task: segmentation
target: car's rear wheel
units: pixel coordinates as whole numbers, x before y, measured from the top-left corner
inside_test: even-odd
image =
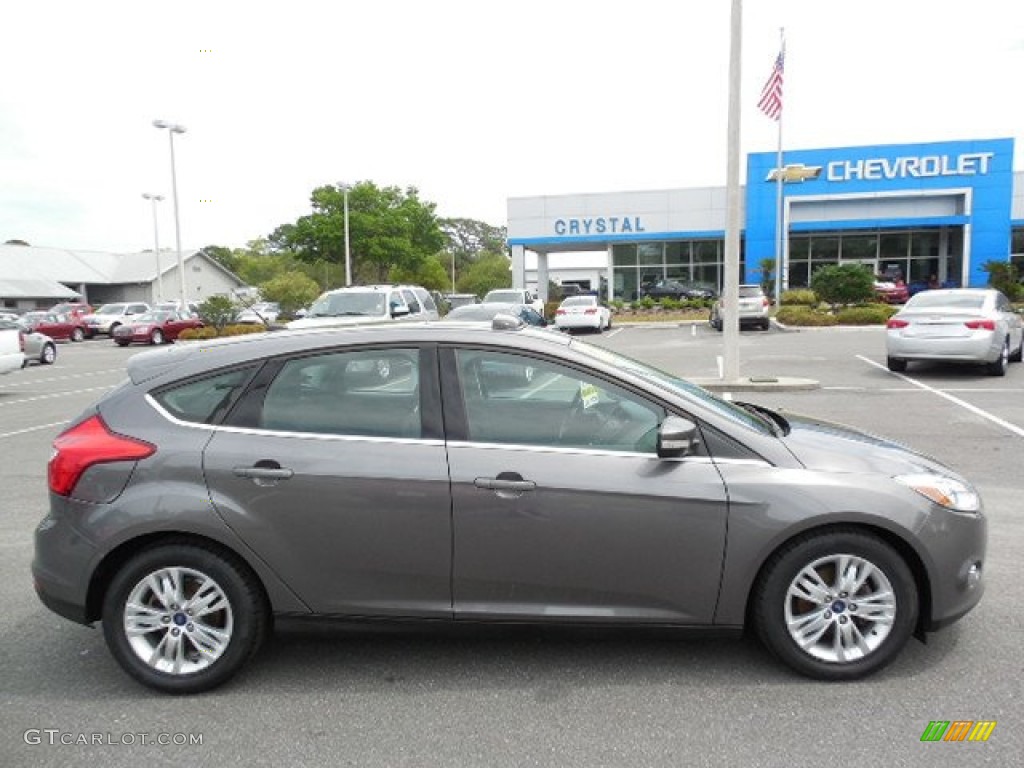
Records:
[[[780,659],[800,673],[820,679],[835,680],[855,679],[871,674],[892,661],[912,635],[918,617],[918,592],[914,578],[905,561],[890,545],[871,534],[855,530],[835,530],[807,535],[785,546],[769,560],[756,586],[752,614],[760,639]]]
[[[150,339],[153,345],[161,345],[164,341],[164,337],[163,333],[158,328],[152,331]]]
[[[1024,357],[1024,334],[1022,334],[1021,342],[1018,343],[1017,348],[1009,357],[1009,362],[1021,362]]]
[[[1005,339],[997,359],[987,365],[986,370],[989,375],[996,376],[1005,376],[1007,371],[1010,357],[1009,344],[1009,338]]]
[[[212,688],[228,680],[254,655],[267,631],[269,616],[264,595],[255,577],[243,565],[206,548],[187,544],[169,544],[142,551],[117,571],[106,593],[103,608],[104,636],[114,657],[129,674],[143,684],[168,693],[196,693]]]
[[[120,346],[124,347],[129,345],[130,341],[125,339],[115,339],[115,343]]]
[[[84,330],[80,327],[75,327],[72,331],[69,339],[73,342],[82,342],[85,338],[85,334]]]
[[[48,343],[43,346],[40,355],[40,364],[49,365],[54,363],[56,359],[56,348],[54,344]]]
[[[907,361],[889,356],[891,357],[887,357],[887,366],[889,371],[896,372],[904,372],[907,368]]]

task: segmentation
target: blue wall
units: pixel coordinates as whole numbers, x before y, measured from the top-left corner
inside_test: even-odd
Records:
[[[979,268],[985,261],[1009,259],[1013,178],[1013,139],[981,140],[791,151],[783,153],[784,166],[803,166],[793,170],[805,180],[784,182],[784,195],[788,197],[929,191],[971,188],[971,212],[966,216],[878,219],[812,224],[803,222],[790,228],[795,231],[898,227],[902,228],[970,224],[970,285],[985,285],[989,276]],[[775,257],[776,183],[767,179],[777,164],[776,152],[748,154],[746,194],[746,282],[757,282],[759,260]]]

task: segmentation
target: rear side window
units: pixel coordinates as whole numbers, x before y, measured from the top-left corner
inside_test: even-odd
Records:
[[[414,289],[414,293],[419,299],[424,309],[429,312],[436,312],[437,308],[436,304],[430,293],[422,289]]]
[[[154,399],[174,417],[184,421],[199,423],[209,423],[220,409],[221,411],[244,386],[253,372],[254,368],[242,368],[163,389],[153,394]]]
[[[420,305],[416,297],[411,290],[403,290],[402,294],[409,308],[410,314],[418,314],[422,311]]]
[[[417,438],[422,435],[419,389],[419,350],[391,348],[335,353],[289,360],[267,388],[256,427],[272,431],[382,437]]]

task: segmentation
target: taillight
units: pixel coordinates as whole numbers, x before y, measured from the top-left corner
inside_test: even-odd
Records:
[[[905,320],[894,318],[888,320],[886,325],[887,329],[897,329],[907,327],[909,324],[909,322]]]
[[[990,319],[980,319],[965,322],[966,327],[973,330],[977,330],[982,329],[990,331],[995,331],[995,322]]]
[[[762,303],[763,307],[769,307],[771,303],[769,299],[767,297],[763,298]]]
[[[54,453],[48,464],[48,480],[51,491],[62,496],[69,496],[83,473],[94,464],[122,461],[136,461],[147,457],[156,452],[156,447],[144,441],[112,433],[98,413],[63,433],[54,440]]]
[[[558,308],[556,311],[556,315],[562,315],[566,314],[566,310],[562,309],[563,308]]]
[[[597,309],[595,308],[589,308],[585,310],[585,314],[588,315],[592,315],[597,313]]]
[[[19,341],[20,351],[24,354],[26,345],[24,332],[23,334],[20,330],[18,335]]]

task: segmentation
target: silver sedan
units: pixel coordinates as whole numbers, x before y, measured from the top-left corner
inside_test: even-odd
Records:
[[[0,328],[14,328],[22,332],[24,340],[24,353],[26,361],[47,365],[55,363],[57,354],[56,345],[53,339],[48,335],[34,331],[27,325],[17,320],[0,319]]]
[[[942,289],[917,293],[887,324],[886,346],[888,370],[899,372],[906,370],[908,361],[933,361],[984,364],[989,374],[999,376],[1005,375],[1009,362],[1021,362],[1024,339],[1021,319],[1005,295],[995,289]]]

